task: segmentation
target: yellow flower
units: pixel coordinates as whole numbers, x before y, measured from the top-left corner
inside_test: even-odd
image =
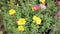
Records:
[[[13,9],[11,9],[10,11],[9,9],[9,14],[12,15],[13,15],[17,12]]]
[[[20,18],[17,22],[18,25],[24,25],[26,22],[24,18]]]
[[[20,31],[24,31],[25,30],[23,26],[18,26],[18,30]]]
[[[36,22],[36,24],[41,24],[41,19],[39,17],[33,16],[33,22]]]
[[[37,18],[36,16],[33,16],[33,17],[34,22]]]
[[[41,24],[41,19],[39,18],[36,19],[36,24]]]
[[[40,0],[41,3],[45,4],[45,0]]]

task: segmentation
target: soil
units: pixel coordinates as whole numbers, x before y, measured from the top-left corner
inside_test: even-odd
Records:
[[[4,28],[2,18],[3,20],[3,17],[0,13],[0,33],[5,34],[7,34],[7,32]]]

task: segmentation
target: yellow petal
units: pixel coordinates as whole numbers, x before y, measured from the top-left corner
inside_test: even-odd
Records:
[[[11,9],[10,11],[9,9],[9,14],[12,15],[13,15],[17,12],[13,9]]]
[[[22,18],[18,20],[17,24],[20,25],[24,25],[26,22],[24,18]]]
[[[33,20],[36,20],[38,18],[35,16],[33,16]]]
[[[36,24],[41,24],[41,19],[37,19],[36,22]]]
[[[41,19],[39,17],[33,16],[33,23],[40,24],[41,24]]]
[[[41,3],[45,4],[45,0],[40,0]]]
[[[20,31],[24,31],[25,30],[23,26],[18,26],[18,30]]]

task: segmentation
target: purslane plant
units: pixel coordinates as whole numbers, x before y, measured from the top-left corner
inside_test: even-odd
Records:
[[[3,24],[4,24],[4,28],[9,31],[9,33],[12,33],[12,34],[37,34],[38,33],[38,34],[42,34],[43,32],[47,32],[48,31],[48,29],[51,29],[55,25],[55,23],[57,23],[58,21],[57,15],[56,15],[59,10],[59,8],[56,5],[54,1],[51,0],[52,1],[47,3],[47,6],[45,6],[45,0],[39,0],[40,1],[40,4],[37,5],[36,2],[37,0],[34,0],[34,1],[30,2],[29,1],[25,1],[25,3],[23,2],[23,0],[20,1],[20,0],[19,1],[21,5],[20,7],[19,4],[18,5],[15,5],[16,0],[15,2],[10,2],[6,4],[10,7],[6,7],[6,10],[4,10],[4,15],[3,15],[4,17],[3,17]],[[10,4],[9,3],[15,4],[10,6]],[[12,0],[11,0],[12,1]],[[14,1],[14,0],[13,1]],[[47,0],[48,1],[48,0]],[[30,4],[30,5],[29,5]],[[42,5],[42,6],[41,6]]]

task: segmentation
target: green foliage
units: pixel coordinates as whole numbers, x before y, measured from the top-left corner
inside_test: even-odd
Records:
[[[53,26],[54,25],[58,22],[60,25],[60,20],[56,17],[58,16],[56,16],[58,11],[60,11],[59,7],[56,6],[56,2],[55,2],[51,0],[46,0],[47,2],[47,8],[45,9],[39,9],[39,11],[32,11],[31,6],[28,5],[31,4],[32,4],[32,6],[37,4],[37,0],[35,0],[31,2],[28,1],[30,0],[26,0],[24,4],[23,0],[17,0],[20,2],[17,4],[21,4],[21,6],[17,6],[16,2],[18,1],[12,0],[8,1],[2,0],[0,0],[0,5],[4,5],[1,7],[4,7],[0,9],[3,11],[0,11],[0,14],[4,15],[3,16],[3,20],[4,28],[10,32],[8,33],[17,34],[35,34],[39,32],[39,34],[41,34],[43,32],[47,32],[49,28],[50,30]],[[17,31],[17,25],[16,20],[20,19],[18,18],[26,18],[27,20],[25,21],[27,21],[25,25],[24,26],[26,30],[24,31]],[[41,18],[42,22],[41,21],[41,25],[33,24],[32,22],[32,18],[34,15],[39,16],[37,17]],[[12,8],[16,10],[16,12],[13,16],[9,15],[9,10],[12,9]],[[24,7],[26,7],[26,10],[24,10]],[[38,5],[39,5],[39,4],[38,3]]]

